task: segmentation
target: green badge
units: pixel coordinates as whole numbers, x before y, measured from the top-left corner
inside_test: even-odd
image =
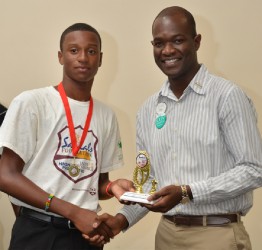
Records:
[[[158,116],[155,122],[156,127],[159,129],[160,129],[165,125],[167,117],[166,119],[166,115],[161,115],[163,116]]]

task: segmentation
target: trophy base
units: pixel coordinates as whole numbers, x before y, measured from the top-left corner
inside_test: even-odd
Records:
[[[125,192],[120,198],[120,200],[132,201],[133,202],[149,204],[153,204],[156,202],[154,201],[148,201],[147,199],[150,195],[151,194],[141,193],[129,192]]]

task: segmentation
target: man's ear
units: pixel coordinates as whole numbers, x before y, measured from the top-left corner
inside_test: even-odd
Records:
[[[200,48],[201,40],[202,36],[201,38],[201,34],[197,34],[199,35],[196,35],[194,39],[196,50],[196,51]]]
[[[58,59],[60,64],[63,65],[63,55],[61,51],[58,51]]]
[[[100,52],[100,57],[99,68],[102,64],[103,52]]]

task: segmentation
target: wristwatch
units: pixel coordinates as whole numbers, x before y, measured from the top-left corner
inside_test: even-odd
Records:
[[[188,195],[186,185],[181,185],[182,197],[181,201],[179,202],[182,204],[186,204],[190,202],[190,199]]]

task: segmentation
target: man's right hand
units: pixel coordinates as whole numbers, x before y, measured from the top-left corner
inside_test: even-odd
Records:
[[[94,238],[100,243],[98,244],[104,243],[102,244],[109,242],[110,238],[114,238],[114,233],[113,233],[111,228],[102,221],[104,220],[100,220],[98,215],[96,213],[86,209],[78,208],[77,211],[73,217],[72,221],[77,229],[82,232],[83,235],[88,235],[89,239],[90,238],[96,237]]]
[[[100,230],[100,227],[105,225],[109,227],[111,231],[114,236],[118,234],[124,229],[128,227],[128,222],[126,218],[121,214],[118,214],[115,216],[110,215],[110,214],[105,213],[99,216],[98,217],[98,222],[95,222],[93,225],[94,230]],[[83,237],[89,241],[91,245],[101,246],[101,242],[102,243],[100,236],[102,235],[92,235],[94,236],[83,234]],[[106,243],[110,241],[105,242]]]

